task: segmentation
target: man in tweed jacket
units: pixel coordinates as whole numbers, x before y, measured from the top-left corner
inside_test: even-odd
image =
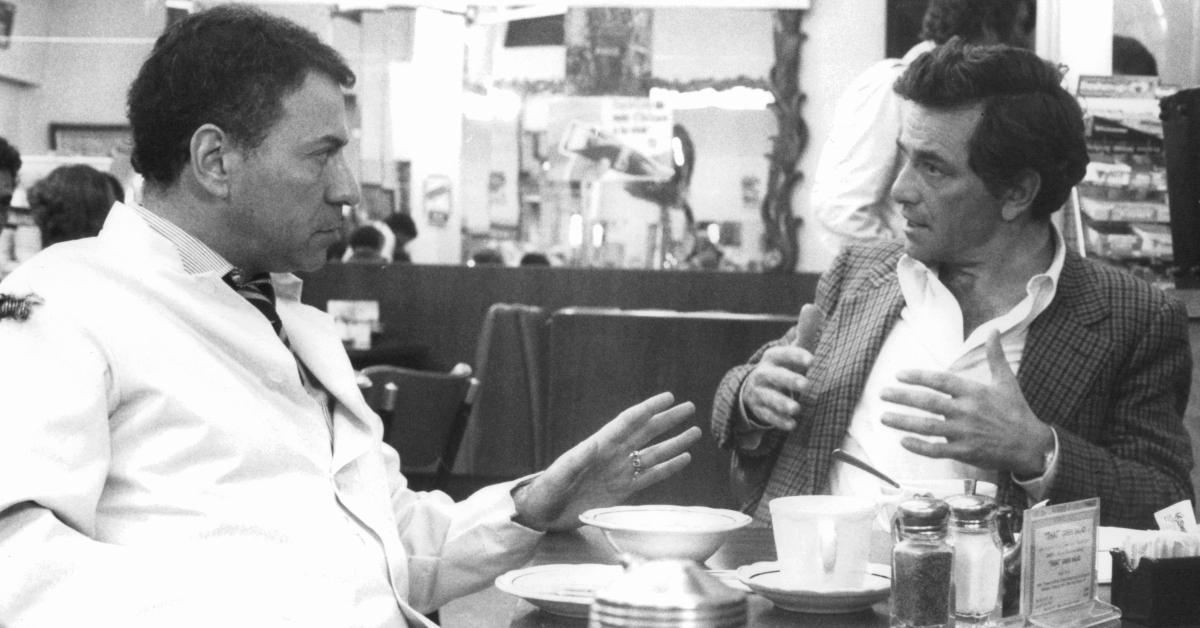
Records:
[[[1004,47],[972,47],[953,41],[917,60],[895,85],[908,104],[899,144],[905,162],[891,192],[907,222],[904,241],[847,248],[820,282],[815,303],[804,307],[798,325],[724,376],[714,401],[713,432],[720,445],[733,451],[734,480],[743,482],[744,510],[769,521],[768,501],[779,496],[814,493],[862,494],[874,487],[860,472],[831,458],[833,448],[848,448],[899,478],[972,477],[997,482],[999,501],[1022,508],[1042,499],[1058,502],[1100,496],[1102,524],[1153,528],[1153,511],[1190,497],[1191,444],[1181,422],[1190,387],[1191,359],[1184,309],[1178,302],[1137,278],[1069,252],[1049,218],[1082,176],[1087,162],[1080,108],[1060,86],[1058,71],[1031,53]]]

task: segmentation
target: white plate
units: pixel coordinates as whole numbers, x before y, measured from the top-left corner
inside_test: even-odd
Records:
[[[495,585],[500,590],[522,598],[546,612],[567,617],[587,618],[595,593],[621,574],[623,569],[618,565],[588,564],[551,564],[520,569],[508,572],[496,578]]]
[[[849,613],[863,610],[888,597],[890,590],[890,580],[880,573],[891,573],[887,565],[870,565],[861,588],[816,591],[793,588],[785,585],[776,561],[766,561],[740,567],[737,571],[740,579],[754,592],[767,598],[779,608],[799,612],[824,614]]]

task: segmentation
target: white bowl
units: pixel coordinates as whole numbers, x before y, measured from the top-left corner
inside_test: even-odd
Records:
[[[693,560],[701,564],[721,546],[729,532],[749,524],[752,520],[750,516],[737,511],[696,506],[652,505],[631,505],[588,510],[580,515],[580,520],[585,524],[599,528],[618,550],[639,557],[649,559],[672,558]]]

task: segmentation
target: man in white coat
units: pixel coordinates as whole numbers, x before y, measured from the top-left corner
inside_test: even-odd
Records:
[[[415,493],[406,487],[396,452],[381,442],[382,422],[364,403],[331,319],[299,301],[300,280],[290,272],[319,268],[338,233],[342,206],[358,202],[358,192],[342,151],[348,140],[343,91],[355,78],[338,53],[297,25],[250,8],[223,6],[189,16],[161,36],[128,93],[135,167],[146,179],[143,207],[116,203],[99,236],[48,248],[0,284],[0,531],[0,626],[429,626],[421,614],[486,585],[497,575],[527,561],[543,531],[573,527],[582,509],[613,504],[683,468],[699,431],[695,427],[649,447],[645,444],[688,419],[694,409],[664,393],[630,408],[535,477],[487,488],[457,504],[441,493]]]

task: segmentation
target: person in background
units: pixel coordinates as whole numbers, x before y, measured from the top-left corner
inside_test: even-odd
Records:
[[[1112,41],[1112,74],[1119,75],[1154,76],[1158,75],[1157,61],[1151,52],[1138,40],[1132,37],[1114,34]]]
[[[551,265],[548,257],[544,254],[536,252],[528,252],[523,255],[520,260],[519,265],[523,267],[530,266],[540,266],[547,267]]]
[[[490,248],[486,248],[477,251],[472,254],[470,262],[470,266],[505,266],[503,257],[499,251]]]
[[[17,249],[30,247],[18,247],[18,231],[28,229],[21,218],[28,213],[13,210],[14,197],[21,192],[18,188],[19,177],[22,161],[19,151],[4,138],[0,136],[0,278],[5,276],[19,265],[28,256]],[[40,250],[40,240],[36,245]],[[23,241],[29,238],[19,238]],[[24,200],[19,202],[27,204]]]
[[[7,224],[8,212],[19,181],[18,175],[22,164],[20,152],[4,138],[0,136],[0,226]]]
[[[411,263],[411,258],[405,247],[417,237],[418,231],[411,215],[404,213],[393,213],[384,219],[383,223],[390,231],[395,239],[391,257],[392,262]]]
[[[338,234],[343,207],[361,200],[344,148],[351,142],[344,92],[356,78],[341,56],[309,30],[247,5],[229,4],[193,13],[166,27],[138,72],[126,101],[134,140],[132,167],[144,177],[143,205],[114,204],[100,235],[51,246],[0,283],[0,293],[23,306],[0,319],[0,478],[0,626],[28,626],[433,626],[421,613],[492,584],[497,576],[528,561],[545,531],[575,529],[582,510],[612,505],[684,468],[700,431],[695,425],[664,440],[695,412],[665,392],[630,407],[538,474],[486,488],[457,503],[443,493],[410,490],[394,449],[382,442],[382,422],[366,404],[331,317],[299,301],[301,281],[292,271],[319,269]]]
[[[1059,69],[1026,50],[1003,46],[975,47],[955,39],[915,59],[894,87],[908,102],[898,142],[903,161],[891,193],[907,221],[903,240],[848,246],[819,282],[815,303],[803,306],[797,326],[724,376],[714,402],[712,430],[721,446],[731,450],[746,510],[768,520],[770,500],[795,493],[879,494],[876,478],[831,457],[839,447],[900,480],[973,478],[998,484],[997,500],[1020,510],[1046,498],[1054,504],[1099,496],[1101,525],[1153,528],[1155,511],[1191,497],[1192,446],[1182,423],[1191,381],[1192,360],[1185,307],[1161,290],[1120,270],[1069,251],[1051,218],[1084,175],[1088,158],[1081,107],[1061,86]]]
[[[374,264],[386,264],[390,261],[381,254],[384,240],[383,236],[377,228],[371,225],[366,225],[356,229],[350,236],[348,243],[351,254],[345,261],[349,263]]]
[[[123,202],[126,200],[124,187],[116,175],[106,171],[103,173],[108,181],[113,194],[114,200]]]
[[[106,174],[87,165],[77,164],[57,167],[30,188],[28,198],[33,217],[40,231],[43,246],[48,247],[54,244],[98,234],[116,198],[109,178]]]
[[[814,217],[829,231],[836,245],[902,237],[904,222],[897,206],[889,197],[889,190],[903,161],[896,144],[901,124],[901,99],[892,91],[892,85],[917,56],[957,36],[971,43],[1000,43],[1027,48],[1031,47],[1037,9],[1034,0],[931,0],[923,16],[921,42],[900,59],[887,59],[874,65],[853,80],[838,99],[830,132],[821,150],[813,179],[811,202]]]

